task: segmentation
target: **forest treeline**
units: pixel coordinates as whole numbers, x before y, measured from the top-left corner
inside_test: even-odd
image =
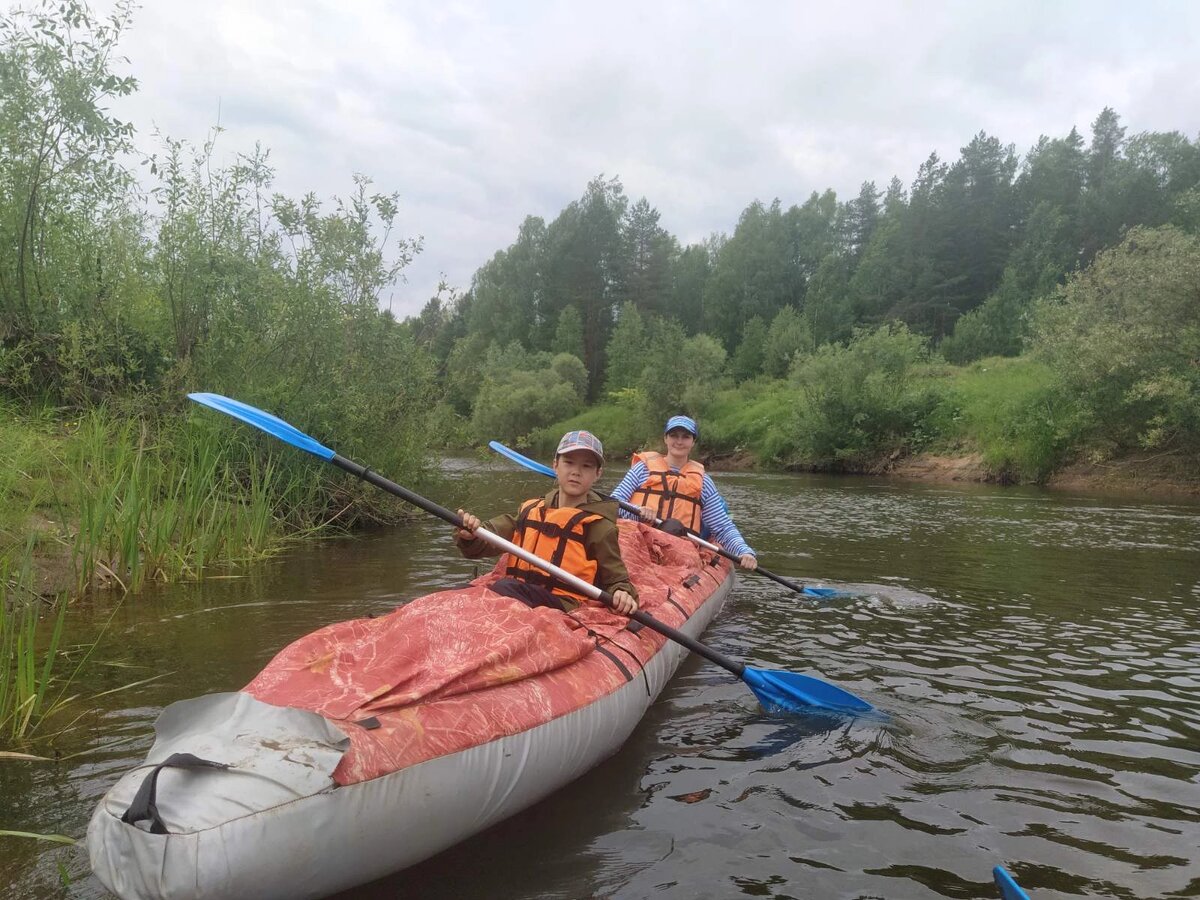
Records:
[[[564,422],[587,421],[620,451],[652,438],[664,414],[683,409],[706,420],[705,447],[748,450],[765,463],[851,470],[938,442],[988,444],[996,468],[1035,481],[1077,451],[1111,455],[1136,448],[1193,455],[1200,444],[1197,231],[1200,226],[1200,143],[1178,132],[1127,133],[1114,109],[1100,110],[1086,136],[1072,127],[1023,151],[980,132],[949,162],[932,153],[910,182],[866,183],[848,200],[827,189],[797,203],[751,201],[729,232],[686,246],[665,230],[649,199],[630,200],[616,177],[597,177],[551,221],[526,217],[514,242],[480,267],[465,290],[441,289],[420,314],[400,322],[379,305],[422,245],[401,233],[400,198],[358,174],[345,198],[287,197],[274,190],[270,152],[258,146],[227,155],[217,128],[200,147],[165,136],[150,159],[134,154],[134,126],[109,112],[113,101],[140,88],[116,52],[134,6],[120,2],[106,19],[78,0],[13,12],[0,23],[0,391],[8,470],[41,472],[5,480],[0,547],[20,544],[28,510],[56,504],[61,529],[76,529],[71,509],[100,504],[83,571],[128,576],[152,531],[165,548],[182,525],[151,521],[165,495],[198,479],[178,475],[220,458],[223,488],[212,500],[243,510],[250,487],[267,496],[265,476],[292,485],[271,512],[292,531],[395,514],[340,479],[302,490],[294,456],[189,411],[184,396],[195,389],[238,395],[399,479],[420,477],[431,451],[501,439],[538,447]],[[93,466],[52,443],[79,433],[120,460]],[[197,540],[209,562],[257,551],[252,547]]]
[[[895,176],[884,189],[867,180],[853,199],[839,200],[834,191],[814,192],[800,204],[750,202],[731,232],[685,247],[659,224],[659,212],[644,198],[630,203],[618,178],[597,178],[551,222],[528,216],[513,243],[477,270],[469,290],[449,303],[433,298],[413,323],[416,337],[438,359],[448,404],[470,422],[474,441],[498,437],[544,448],[559,425],[603,422],[624,448],[653,438],[658,421],[672,409],[716,419],[708,446],[715,450],[749,449],[761,460],[820,468],[863,469],[888,456],[936,444],[987,450],[997,476],[1039,480],[1075,453],[1105,456],[1141,449],[1194,454],[1200,444],[1200,300],[1195,235],[1200,223],[1200,143],[1176,131],[1128,134],[1115,110],[1104,108],[1085,137],[1073,126],[1059,137],[1043,137],[1024,153],[983,132],[972,137],[952,162],[931,154],[907,186]],[[1021,362],[993,367],[989,390],[966,365],[990,357],[1016,357]],[[962,423],[993,418],[1003,409],[1011,419],[985,436]]]

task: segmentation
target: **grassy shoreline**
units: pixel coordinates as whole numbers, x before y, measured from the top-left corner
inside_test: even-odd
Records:
[[[271,556],[294,542],[369,523],[397,523],[412,515],[402,504],[333,475],[323,465],[259,435],[198,412],[128,415],[101,406],[74,417],[0,406],[0,743],[27,741],[62,706],[58,701],[74,676],[61,668],[72,601],[96,590],[112,590],[131,597],[148,584],[193,580]]]
[[[701,432],[698,455],[715,469],[754,469],[895,477],[910,480],[1042,485],[1053,488],[1183,495],[1200,495],[1200,459],[1185,450],[1136,450],[1097,438],[1086,413],[1059,389],[1050,369],[1032,359],[995,357],[961,367],[939,362],[922,362],[872,395],[872,384],[850,384],[832,404],[798,379],[761,379],[714,392],[697,413]],[[593,429],[605,442],[612,465],[623,464],[627,453],[659,444],[660,419],[645,398],[627,393],[536,431],[517,442],[519,449],[548,456],[563,431],[579,428]]]

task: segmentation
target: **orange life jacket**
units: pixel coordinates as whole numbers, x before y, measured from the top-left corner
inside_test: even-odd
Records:
[[[648,468],[649,474],[640,487],[633,492],[630,503],[640,506],[647,506],[655,510],[659,519],[675,518],[691,531],[699,532],[701,523],[701,498],[705,468],[698,462],[689,459],[678,472],[672,471],[665,455],[651,451],[644,451],[633,455],[633,464],[641,462]]]
[[[520,507],[512,542],[589,583],[595,584],[598,568],[597,560],[589,558],[584,541],[586,525],[603,518],[599,513],[587,512],[574,507],[547,508],[544,498],[533,498]],[[505,576],[520,578],[528,583],[542,585],[557,595],[581,604],[591,599],[569,588],[557,579],[522,559],[510,556]]]

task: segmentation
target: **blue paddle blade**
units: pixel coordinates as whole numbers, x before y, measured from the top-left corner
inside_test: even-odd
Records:
[[[555,478],[555,473],[553,469],[542,464],[511,449],[497,441],[493,440],[487,445],[494,451],[519,464],[531,470]]]
[[[208,393],[189,393],[189,398],[202,405],[212,408],[259,429],[295,447],[327,461],[332,460],[335,454],[333,450],[325,447],[315,440],[281,419],[275,416],[249,405],[218,394]]]
[[[742,679],[751,689],[767,711],[784,713],[809,711],[813,708],[826,709],[843,712],[860,713],[873,711],[872,705],[851,693],[834,685],[813,677],[783,671],[754,669],[746,666],[742,674]]]
[[[998,865],[993,868],[993,878],[1003,900],[1030,900],[1028,895],[1016,882],[1003,866]]]
[[[844,592],[831,588],[804,586],[802,590],[803,595],[822,598],[845,596]]]

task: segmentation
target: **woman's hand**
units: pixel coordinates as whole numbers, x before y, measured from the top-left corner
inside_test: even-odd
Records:
[[[479,518],[471,514],[460,508],[457,511],[463,522],[464,527],[456,530],[455,536],[462,541],[469,541],[474,537],[474,533],[481,525]]]
[[[739,559],[739,565],[744,569],[752,571],[757,568],[758,563],[756,557],[750,553],[745,553]]]
[[[637,602],[630,593],[624,590],[618,590],[613,592],[613,609],[617,612],[627,616],[630,615],[637,610],[638,606]]]
[[[655,511],[651,508],[647,506],[641,506],[638,511],[638,515],[641,521],[648,524],[654,524],[656,517]]]

